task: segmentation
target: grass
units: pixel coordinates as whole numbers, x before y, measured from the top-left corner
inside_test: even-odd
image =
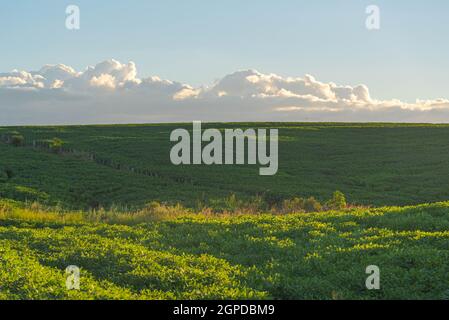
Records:
[[[355,204],[380,206],[389,205],[407,205],[443,201],[449,198],[449,181],[447,177],[449,164],[448,125],[352,124],[302,124],[244,123],[240,124],[208,124],[203,127],[215,127],[223,129],[229,127],[272,127],[280,129],[279,162],[279,173],[273,177],[262,177],[258,175],[258,166],[173,166],[169,159],[170,144],[169,137],[172,130],[179,127],[192,128],[187,124],[108,126],[30,127],[0,128],[0,135],[10,132],[24,136],[27,147],[15,147],[0,142],[0,196],[20,200],[37,201],[54,205],[61,204],[76,209],[117,206],[140,207],[151,201],[179,203],[194,208],[198,201],[215,202],[234,193],[241,199],[262,195],[271,201],[298,196],[307,198],[312,196],[321,201],[329,199],[335,190],[339,190],[348,196],[348,201]],[[58,154],[38,148],[32,148],[33,141],[51,141],[55,138],[62,139],[64,148],[77,151],[72,154]],[[10,170],[13,175],[11,179],[6,178],[5,170]],[[95,154],[97,160],[91,161],[88,154]]]
[[[258,166],[172,166],[169,160],[169,134],[174,128],[190,126],[183,124],[108,126],[29,127],[0,128],[0,136],[16,136],[16,144],[3,139],[0,143],[0,299],[449,299],[449,145],[449,125],[274,123],[246,124],[210,124],[203,127],[272,127],[280,129],[279,172],[275,177],[258,176]],[[70,264],[81,267],[81,291],[65,290],[66,269]],[[366,267],[377,264],[381,271],[381,290],[371,291],[365,288]],[[345,209],[344,198],[335,190],[342,190],[351,205]],[[313,196],[324,205],[320,212],[314,212],[320,207]],[[327,211],[332,206],[343,209]]]
[[[273,215],[269,214],[230,216],[224,217],[188,214],[155,219],[150,222],[129,225],[115,222],[105,223],[92,222],[87,216],[38,213],[10,204],[4,204],[0,216],[0,297],[7,299],[429,299],[449,299],[449,202],[409,207],[389,207],[373,209],[357,209],[306,214]],[[65,289],[65,268],[70,265],[81,266],[81,291],[69,291]],[[378,265],[381,271],[381,291],[370,291],[365,288],[365,270],[368,265]]]

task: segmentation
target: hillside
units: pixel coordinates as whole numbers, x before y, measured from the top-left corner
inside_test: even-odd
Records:
[[[106,126],[28,127],[0,128],[0,299],[384,299],[449,299],[449,205],[449,159],[449,126],[443,125],[271,123],[248,124],[209,124],[204,127],[233,128],[269,127],[280,128],[279,173],[271,177],[258,176],[258,166],[175,166],[170,163],[170,132],[177,127],[190,128],[188,124]],[[81,291],[67,291],[65,269],[72,264],[81,267]],[[366,267],[377,265],[381,271],[381,291],[370,291],[365,288]],[[347,198],[348,202],[324,202],[337,194]]]
[[[346,194],[350,203],[379,206],[390,205],[408,205],[449,200],[449,146],[447,142],[449,135],[449,125],[356,124],[272,123],[243,124],[210,124],[203,127],[227,128],[272,127],[280,129],[279,162],[279,173],[273,177],[259,176],[257,166],[175,166],[170,163],[169,154],[172,144],[169,140],[171,131],[179,127],[191,128],[191,124],[163,125],[33,127],[0,128],[0,137],[18,133],[25,138],[25,146],[17,147],[0,141],[0,197],[39,202],[73,208],[85,209],[115,205],[122,207],[139,207],[153,200],[173,203],[180,202],[193,208],[198,201],[214,201],[234,193],[242,199],[258,195],[272,201],[294,196],[315,197],[321,200],[328,199],[336,189]],[[66,153],[56,154],[40,146],[55,138],[61,139]]]
[[[198,299],[230,298],[235,299],[410,299],[449,298],[449,202],[401,208],[362,209],[314,214],[294,214],[282,216],[267,215],[228,217],[210,217],[199,215],[188,215],[136,225],[93,223],[85,220],[82,213],[66,214],[25,210],[17,205],[2,203],[0,214],[0,298],[15,299]],[[81,291],[65,291],[65,268],[72,263],[81,267]],[[365,270],[368,265],[378,265],[381,271],[381,291],[368,291],[365,287]]]

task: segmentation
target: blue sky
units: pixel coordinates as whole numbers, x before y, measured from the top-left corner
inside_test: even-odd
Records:
[[[264,1],[260,0],[236,1],[171,0],[157,1],[92,1],[20,0],[12,2],[2,2],[0,12],[0,26],[1,48],[0,71],[5,72],[16,68],[22,70],[35,70],[48,63],[64,63],[80,70],[110,57],[125,62],[131,60],[137,63],[140,76],[156,75],[196,85],[209,83],[235,70],[253,68],[265,73],[276,73],[283,76],[300,76],[309,73],[321,80],[354,85],[360,83],[368,85],[373,95],[383,99],[396,98],[411,102],[418,98],[429,99],[447,96],[449,84],[449,23],[449,2],[444,0],[422,1],[350,1],[346,0],[298,1]],[[365,29],[365,7],[370,4],[377,4],[381,10],[381,31],[371,32]],[[81,8],[81,31],[65,30],[65,6],[75,4]]]

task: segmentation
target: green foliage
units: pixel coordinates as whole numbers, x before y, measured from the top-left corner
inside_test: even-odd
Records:
[[[225,199],[233,192],[238,199],[247,200],[261,194],[269,208],[281,205],[284,199],[313,196],[323,204],[336,189],[350,197],[352,203],[362,205],[405,205],[446,200],[446,192],[449,188],[449,152],[444,149],[449,131],[449,125],[419,125],[373,124],[262,123],[216,124],[204,124],[204,128],[279,128],[279,173],[273,177],[259,176],[258,166],[174,166],[170,163],[169,154],[172,144],[169,138],[171,131],[182,126],[191,130],[191,124],[184,124],[48,127],[22,127],[16,129],[29,141],[49,141],[55,137],[62,141],[64,150],[76,150],[71,154],[50,154],[42,148],[16,148],[0,143],[0,168],[9,167],[16,173],[12,187],[19,185],[37,189],[47,194],[51,203],[61,202],[65,205],[78,208],[90,208],[108,207],[113,205],[141,207],[152,200],[170,203],[179,202],[193,209],[205,193],[208,199]],[[0,134],[11,134],[11,128],[0,128]]]
[[[23,146],[25,143],[25,138],[21,135],[12,135],[10,139],[10,142],[13,146],[18,147]]]
[[[405,208],[359,209],[306,214],[274,215],[244,215],[223,217],[188,214],[180,215],[164,220],[155,220],[137,225],[93,223],[85,212],[53,212],[37,204],[31,204],[29,208],[19,204],[0,202],[0,297],[7,299],[336,299],[447,299],[449,260],[449,202]],[[65,287],[65,269],[69,264],[81,267],[81,291],[67,291]],[[375,264],[381,268],[381,291],[370,291],[365,289],[366,267]],[[158,212],[163,205],[154,203],[148,206],[148,212]]]
[[[291,199],[287,199],[283,201],[281,207],[273,207],[271,211],[273,213],[304,213],[319,212],[327,210],[342,210],[347,207],[346,198],[344,194],[339,191],[333,192],[333,197],[329,200],[328,200],[324,206],[317,200],[313,197],[306,199],[299,197],[295,197]]]
[[[306,212],[318,212],[322,210],[322,206],[314,197],[310,197],[304,201],[304,208]]]
[[[54,153],[61,153],[63,149],[64,142],[61,139],[57,138],[53,138],[53,139],[49,141],[49,146],[50,150]]]
[[[282,123],[240,124],[204,124],[219,129],[255,127],[280,129],[279,172],[275,177],[258,176],[258,166],[172,166],[169,159],[170,133],[180,124],[114,126],[24,127],[14,134],[24,137],[21,148],[14,148],[10,140],[0,143],[0,197],[17,201],[0,201],[0,299],[257,299],[261,298],[286,299],[442,299],[448,297],[449,203],[403,207],[366,208],[346,205],[345,193],[356,205],[410,205],[447,200],[449,165],[449,152],[445,147],[449,130],[447,125],[352,124]],[[64,269],[72,263],[82,268],[82,291],[66,291]],[[382,290],[373,292],[365,289],[365,267],[373,263],[382,269]],[[10,128],[0,128],[2,136],[12,137]],[[32,147],[23,142],[41,142]],[[324,202],[336,190],[331,200]]]
[[[54,127],[29,127],[17,128],[28,141],[47,141],[55,137],[64,142],[64,147],[78,151],[71,156],[52,156],[43,151],[30,148],[13,148],[0,144],[0,167],[7,166],[19,173],[15,178],[16,184],[39,189],[49,195],[51,201],[82,208],[117,205],[128,206],[141,206],[152,200],[164,202],[179,202],[193,208],[204,193],[210,199],[224,199],[233,192],[239,199],[248,199],[256,195],[263,195],[268,207],[281,204],[284,199],[313,196],[322,203],[337,189],[350,197],[351,203],[363,205],[403,205],[446,200],[445,191],[449,189],[448,169],[449,165],[449,153],[440,147],[445,145],[449,129],[448,125],[346,124],[287,123],[277,124],[264,123],[244,124],[205,124],[205,128],[212,127],[223,129],[231,127],[275,127],[280,129],[280,165],[278,174],[273,177],[260,177],[257,166],[172,166],[168,156],[172,144],[169,137],[172,130],[184,126],[191,129],[191,125],[153,125]],[[0,134],[11,134],[10,128],[0,128]],[[77,185],[78,177],[83,177],[84,185]],[[91,154],[97,157],[92,161]]]
[[[342,192],[338,191],[337,191],[333,193],[333,197],[327,203],[326,201],[326,206],[328,209],[337,210],[341,210],[347,207],[346,197],[345,196]]]
[[[297,197],[290,199],[284,200],[281,207],[279,208],[274,207],[272,210],[272,213],[297,213],[304,212],[308,213],[317,212],[323,211],[323,206],[313,196],[307,199]]]
[[[305,212],[305,199],[296,197],[292,199],[287,199],[283,201],[281,209],[279,211],[283,213],[296,213]]]

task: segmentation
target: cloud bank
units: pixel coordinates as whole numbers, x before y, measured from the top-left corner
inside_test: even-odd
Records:
[[[329,121],[362,122],[382,121],[391,122],[449,122],[449,99],[423,100],[418,99],[413,103],[408,103],[397,100],[377,100],[370,95],[369,88],[365,85],[348,86],[321,82],[310,75],[284,78],[274,74],[264,74],[254,70],[237,71],[208,86],[196,87],[156,77],[138,78],[136,64],[131,62],[124,64],[114,60],[108,60],[80,72],[66,65],[46,65],[38,71],[14,71],[7,73],[0,73],[0,125],[36,124],[73,124],[170,122],[201,120],[206,121]]]

